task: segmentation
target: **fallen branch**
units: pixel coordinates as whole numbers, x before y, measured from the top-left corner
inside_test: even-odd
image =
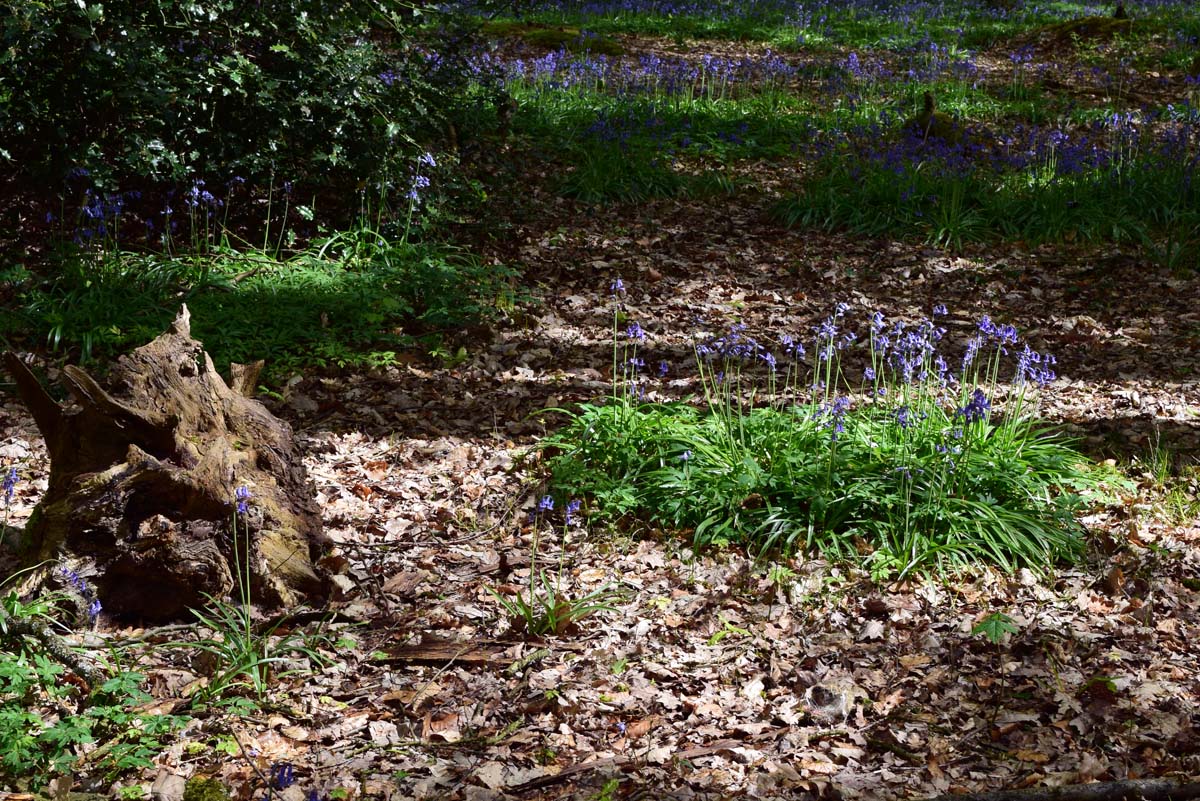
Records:
[[[90,686],[94,686],[104,681],[104,673],[102,669],[91,662],[89,657],[75,651],[66,640],[49,629],[47,625],[35,619],[29,618],[12,618],[0,604],[0,630],[6,638],[28,638],[36,641],[46,653],[86,682]]]
[[[1182,784],[1173,781],[1153,780],[1128,780],[1056,787],[1033,787],[1028,789],[959,794],[944,794],[931,801],[1189,801],[1200,798],[1200,783]]]

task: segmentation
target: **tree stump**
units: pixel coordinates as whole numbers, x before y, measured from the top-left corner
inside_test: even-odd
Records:
[[[64,367],[63,382],[75,405],[57,404],[15,353],[6,353],[6,364],[48,447],[51,464],[48,490],[28,521],[20,551],[25,564],[68,556],[94,565],[94,585],[105,610],[155,621],[174,619],[207,604],[206,595],[222,598],[235,586],[237,565],[249,575],[250,599],[269,608],[327,595],[328,577],[316,564],[326,544],[320,517],[290,427],[250,397],[262,364],[233,367],[232,389],[215,370],[210,357],[190,335],[190,314],[184,305],[172,326],[155,340],[115,361],[106,390],[76,365]],[[251,493],[245,512],[236,515],[238,487],[246,487]]]

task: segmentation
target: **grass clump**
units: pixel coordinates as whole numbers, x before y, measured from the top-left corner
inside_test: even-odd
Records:
[[[697,344],[697,370],[704,397],[702,405],[646,401],[645,332],[633,323],[614,347],[614,389],[607,401],[574,410],[566,427],[543,443],[554,491],[590,497],[600,513],[614,519],[628,516],[690,535],[697,545],[737,543],[762,552],[815,551],[834,559],[864,560],[877,577],[954,568],[977,562],[1040,570],[1083,553],[1083,531],[1073,514],[1100,485],[1080,455],[1037,418],[1037,391],[1054,378],[1053,359],[1019,341],[1015,329],[983,318],[965,344],[954,370],[942,349],[944,309],[920,323],[885,323],[881,313],[872,315],[865,338],[844,327],[845,305],[813,330],[811,360],[799,338],[779,337],[776,351],[738,326]],[[862,351],[866,366],[854,374],[842,362],[854,351]]]

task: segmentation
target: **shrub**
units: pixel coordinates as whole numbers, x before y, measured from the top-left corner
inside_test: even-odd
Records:
[[[655,525],[690,533],[697,545],[737,542],[765,551],[815,550],[837,559],[865,559],[877,575],[901,574],[983,561],[1011,570],[1024,565],[1038,570],[1081,554],[1082,530],[1072,514],[1099,485],[1078,454],[1036,418],[1037,390],[1054,378],[1053,359],[1018,341],[1015,329],[984,318],[967,342],[957,371],[939,349],[945,329],[937,319],[886,325],[881,314],[873,315],[863,347],[867,365],[855,375],[843,368],[843,357],[857,349],[857,333],[843,328],[844,305],[813,332],[811,363],[799,339],[780,337],[780,357],[740,326],[696,346],[705,404],[644,402],[647,387],[642,328],[631,324],[622,345],[614,345],[614,392],[605,404],[587,404],[571,414],[566,428],[544,441],[553,489],[565,495],[586,495],[609,518],[633,515]],[[1015,362],[1011,385],[1001,384],[1002,364]],[[759,391],[773,402],[755,405]]]
[[[196,175],[303,178],[320,174],[323,184],[374,175],[411,141],[441,130],[444,111],[466,80],[463,62],[451,51],[428,57],[413,38],[413,26],[398,14],[382,15],[387,6],[358,0],[292,0],[168,2],[50,0],[6,5],[0,12],[0,156],[40,178],[60,179],[72,169],[86,168],[104,186],[130,185],[130,178],[179,181]]]

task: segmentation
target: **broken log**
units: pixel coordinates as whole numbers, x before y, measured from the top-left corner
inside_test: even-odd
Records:
[[[158,621],[175,619],[233,590],[238,564],[249,576],[250,599],[266,607],[289,606],[328,594],[328,578],[316,563],[327,544],[316,504],[290,427],[250,397],[261,364],[233,367],[232,388],[221,378],[201,344],[190,336],[190,316],[185,305],[170,328],[155,340],[116,360],[104,387],[79,366],[65,366],[62,382],[75,403],[64,406],[55,401],[20,358],[9,351],[4,362],[46,443],[50,458],[49,488],[28,521],[19,551],[25,565],[66,557],[93,563],[97,594],[106,611]],[[251,495],[245,514],[236,514],[236,488],[247,487]]]

